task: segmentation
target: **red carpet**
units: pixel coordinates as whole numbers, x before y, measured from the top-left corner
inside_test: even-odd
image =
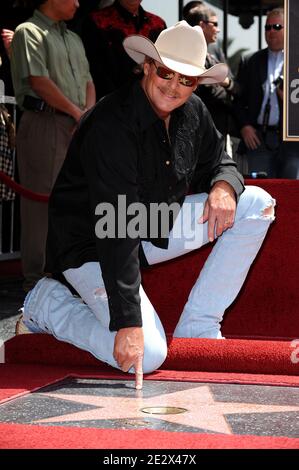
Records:
[[[234,436],[180,433],[176,434],[162,431],[140,430],[112,430],[90,429],[49,427],[43,426],[42,433],[38,426],[4,424],[0,427],[1,433],[0,449],[54,449],[77,449],[80,442],[80,449],[125,449],[238,449],[290,449],[299,448],[299,443],[294,443],[295,439],[274,437]]]
[[[299,387],[299,346],[289,340],[299,338],[299,317],[298,313],[299,297],[298,280],[299,250],[299,181],[266,180],[257,182],[277,199],[277,217],[242,289],[242,293],[226,313],[222,331],[227,340],[174,339],[169,341],[169,353],[162,370],[148,376],[145,380],[166,380],[244,384],[260,384]],[[171,433],[146,429],[140,430],[83,429],[52,426],[38,426],[19,424],[1,424],[0,429],[2,448],[77,448],[80,442],[80,448],[190,448],[299,448],[297,439],[275,437],[222,435],[193,433]],[[117,372],[93,358],[90,354],[65,343],[59,342],[49,335],[25,335],[9,340],[5,345],[6,364],[0,367],[0,399],[6,400],[69,376],[95,377],[127,380],[128,376]],[[191,288],[211,248],[205,248],[179,259],[153,267],[143,273],[144,286],[156,309],[170,338]]]
[[[162,368],[167,370],[184,371],[232,372],[259,374],[299,375],[299,368],[297,363],[293,363],[291,359],[294,348],[290,341],[257,341],[229,339],[225,340],[193,339],[182,339],[176,338],[170,341],[168,356]],[[17,364],[41,364],[63,366],[100,366],[102,370],[110,370],[107,365],[100,362],[87,352],[78,349],[71,345],[62,342],[49,335],[35,334],[37,335],[21,335],[10,340],[5,344],[5,351],[6,363]]]

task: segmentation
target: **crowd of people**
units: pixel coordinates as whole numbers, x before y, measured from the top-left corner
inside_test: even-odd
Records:
[[[78,17],[79,2],[75,0],[22,0],[34,9],[30,18],[12,31],[3,29],[2,36],[10,63],[15,97],[22,113],[17,133],[17,160],[21,184],[34,191],[51,194],[49,204],[21,199],[21,248],[25,290],[29,291],[18,327],[19,332],[50,332],[55,336],[92,352],[95,356],[124,371],[136,371],[137,388],[141,386],[142,372],[153,370],[161,365],[166,355],[166,339],[160,320],[140,283],[140,267],[177,257],[217,238],[217,244],[194,286],[175,331],[175,336],[221,338],[220,325],[225,310],[237,295],[273,218],[274,200],[258,187],[244,188],[243,180],[231,153],[230,137],[240,135],[239,152],[247,153],[248,173],[263,172],[266,177],[299,178],[299,160],[296,144],[282,141],[281,123],[283,95],[278,80],[282,71],[284,14],[282,9],[271,10],[267,15],[265,34],[268,47],[243,60],[234,78],[216,41],[219,30],[217,14],[202,1],[190,2],[183,8],[184,20],[167,29],[164,19],[142,9],[141,0],[117,0],[98,4]],[[170,221],[166,236],[158,225],[158,235],[153,238],[149,225],[142,236],[102,237],[95,233],[95,226],[104,225],[98,203],[110,203],[117,213],[119,195],[126,195],[125,208],[141,202],[147,208],[153,203],[178,204],[178,215]],[[172,235],[183,219],[189,228],[196,226],[193,243],[186,248],[186,238],[177,239]],[[201,207],[201,212],[187,216],[187,206]],[[253,218],[260,220],[256,225],[248,222]],[[72,295],[74,290],[85,302]],[[223,285],[222,278],[228,279],[228,286]]]

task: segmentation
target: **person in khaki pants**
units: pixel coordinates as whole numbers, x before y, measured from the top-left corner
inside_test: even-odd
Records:
[[[17,27],[11,45],[11,67],[13,83],[17,102],[23,113],[17,134],[17,157],[21,184],[32,191],[50,194],[57,175],[63,163],[73,130],[83,113],[95,104],[95,91],[81,39],[74,33],[68,30],[64,21],[73,17],[79,5],[78,0],[33,0],[35,9],[32,18]],[[48,204],[21,198],[21,253],[24,278],[24,290],[29,290],[44,275],[45,249],[48,225],[47,218]]]

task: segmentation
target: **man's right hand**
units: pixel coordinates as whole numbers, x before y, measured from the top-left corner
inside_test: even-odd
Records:
[[[77,123],[78,123],[83,115],[86,111],[86,109],[83,110],[78,107],[74,105],[74,110],[73,108],[72,116],[76,122]]]
[[[247,148],[251,150],[255,150],[261,143],[261,142],[258,137],[256,130],[253,126],[249,125],[245,125],[241,130],[241,135]]]
[[[4,44],[5,49],[8,56],[9,57],[10,57],[11,49],[11,43],[14,35],[14,31],[7,29],[2,29],[1,34],[2,39]]]
[[[135,370],[136,382],[136,389],[142,389],[143,377],[142,363],[144,352],[144,339],[142,327],[129,327],[127,328],[123,328],[118,331],[115,338],[113,356],[122,371],[127,372],[133,366]]]

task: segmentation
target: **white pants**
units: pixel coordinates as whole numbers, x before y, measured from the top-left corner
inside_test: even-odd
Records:
[[[217,241],[192,289],[174,333],[175,337],[221,338],[220,326],[225,310],[235,299],[245,279],[249,269],[263,241],[270,224],[274,217],[262,213],[266,209],[275,205],[275,201],[263,189],[254,186],[246,188],[238,204],[234,226],[222,234]],[[73,296],[67,288],[55,280],[43,278],[26,297],[24,307],[24,319],[27,326],[33,331],[51,333],[57,338],[75,345],[90,352],[99,359],[119,369],[113,357],[114,338],[116,333],[109,331],[109,307],[99,262],[89,262],[79,268],[65,270],[64,275],[67,280],[77,291],[85,303]],[[169,237],[169,246],[167,250],[158,248],[148,242],[142,242],[144,251],[150,265],[175,258],[202,246],[208,242],[207,223],[198,225],[197,221],[202,213],[207,194],[187,196]],[[157,313],[141,286],[140,291],[143,326],[145,345],[143,368],[145,373],[157,369],[165,361],[167,350],[165,334]]]

